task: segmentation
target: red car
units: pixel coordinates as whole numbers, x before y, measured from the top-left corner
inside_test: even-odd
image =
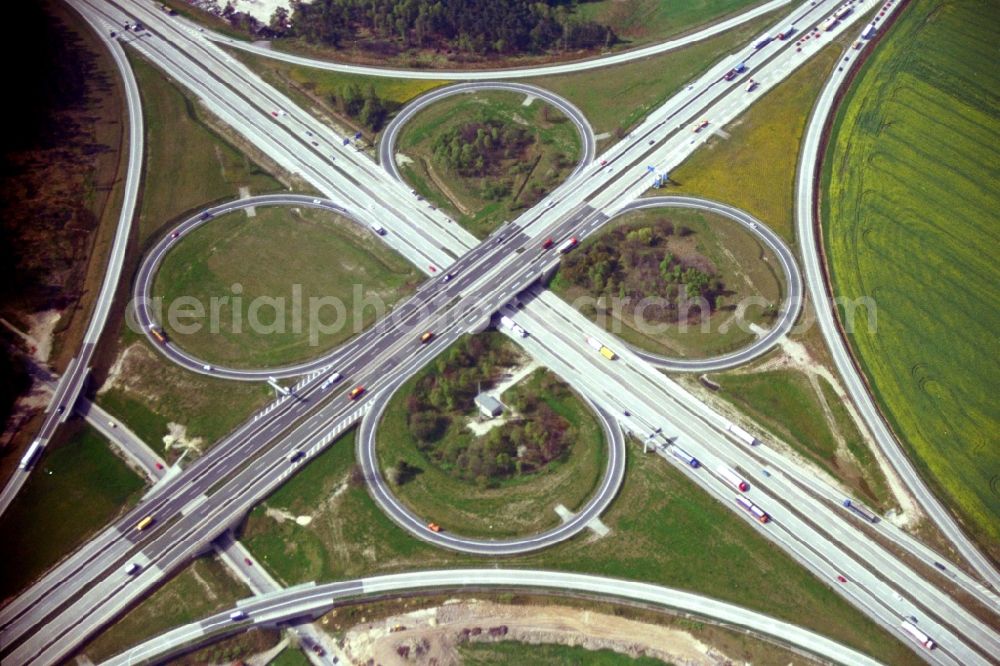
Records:
[[[437,270],[435,266],[433,265],[429,265],[429,270],[432,272],[437,272]]]
[[[603,166],[607,165],[607,160],[605,159],[603,160],[601,160],[600,165]]]
[[[846,583],[848,581],[847,580],[844,576],[840,575],[838,575],[837,578],[838,581],[842,583]]]
[[[544,241],[542,245],[543,249],[547,249],[551,248],[555,241],[551,238],[549,238]]]

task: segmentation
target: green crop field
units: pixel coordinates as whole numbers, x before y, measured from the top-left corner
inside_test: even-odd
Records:
[[[0,559],[5,563],[0,580],[0,600],[23,588],[138,499],[144,481],[110,450],[108,442],[88,425],[70,426],[77,429],[62,442],[56,440],[36,462],[34,470],[24,487],[0,519]]]
[[[397,149],[404,177],[418,192],[446,210],[461,224],[482,239],[502,223],[515,217],[565,180],[580,159],[581,141],[574,125],[560,112],[541,100],[534,100],[525,106],[526,95],[497,91],[485,91],[451,97],[429,106],[413,117],[400,134]],[[503,127],[521,128],[534,138],[517,161],[505,160],[501,173],[482,177],[461,175],[436,154],[436,139],[450,130],[468,125],[499,122]],[[489,196],[488,189],[499,184],[504,185],[507,192]]]
[[[1000,269],[995,250],[1000,241],[997,212],[1000,207],[1000,73],[990,57],[1000,39],[1000,22],[995,3],[915,0],[861,74],[838,116],[824,174],[824,236],[836,295],[846,299],[871,298],[877,305],[877,327],[846,324],[849,340],[893,429],[909,447],[925,477],[930,478],[995,558],[1000,558],[1000,408],[996,396],[1000,383]]]
[[[536,554],[504,559],[479,558],[447,552],[411,537],[392,523],[371,499],[355,466],[354,431],[317,457],[253,511],[244,526],[242,540],[283,585],[334,580],[426,568],[493,565],[575,571],[638,580],[690,590],[740,604],[810,628],[859,649],[887,663],[908,663],[913,653],[835,594],[826,583],[819,581],[717,501],[705,494],[679,471],[655,455],[641,455],[639,447],[630,444],[624,487],[601,519],[612,531],[599,540],[587,533]]]
[[[284,207],[263,207],[251,218],[241,211],[221,216],[180,238],[164,260],[154,282],[153,295],[163,298],[165,316],[160,319],[172,342],[207,362],[234,367],[271,367],[315,357],[360,333],[402,298],[411,294],[423,278],[415,268],[366,229],[332,212]],[[198,320],[180,319],[175,326],[166,314],[172,305],[193,297],[201,305],[206,316]],[[219,299],[218,323],[211,320],[212,298]],[[182,333],[187,326],[201,322],[197,331]],[[289,258],[293,258],[294,270],[289,271]],[[236,307],[237,294],[242,302]]]

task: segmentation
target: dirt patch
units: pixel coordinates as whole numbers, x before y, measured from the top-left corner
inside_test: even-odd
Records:
[[[308,526],[313,520],[313,516],[296,516],[286,510],[271,507],[266,507],[265,514],[280,524],[289,521],[294,521],[297,525],[304,526]]]
[[[354,626],[344,634],[342,658],[349,663],[361,663],[371,660],[380,664],[439,664],[460,662],[458,647],[468,642],[516,641],[531,644],[558,644],[580,646],[592,650],[607,649],[634,657],[646,656],[677,664],[734,664],[731,658],[684,631],[598,612],[556,605],[520,606],[473,600],[447,602],[443,605]]]
[[[172,450],[193,450],[196,454],[201,452],[201,447],[204,442],[202,438],[198,437],[188,438],[186,426],[178,423],[171,422],[167,424],[168,432],[163,438],[164,447],[166,451]]]
[[[447,185],[445,181],[438,176],[430,162],[421,159],[421,161],[428,175],[436,186],[463,215],[470,216],[474,213],[463,205],[461,201]]]
[[[274,507],[266,507],[265,514],[280,524],[290,520],[303,527],[308,526],[316,516],[322,513],[332,506],[336,501],[349,487],[348,477],[345,476],[344,480],[337,487],[316,509],[311,515],[301,515],[297,516],[286,510]]]
[[[27,316],[30,323],[29,335],[31,339],[35,341],[35,350],[33,356],[39,361],[45,363],[50,359],[56,327],[62,317],[62,313],[57,310],[47,310]]]
[[[37,361],[41,363],[47,363],[51,354],[55,330],[62,316],[62,311],[52,309],[25,315],[28,325],[28,331],[24,332],[5,319],[0,318],[0,324],[19,337],[26,343],[28,353]]]
[[[15,438],[34,416],[46,408],[52,398],[52,389],[45,383],[33,379],[30,389],[19,397],[12,406],[0,440],[0,445],[6,447],[15,445]]]

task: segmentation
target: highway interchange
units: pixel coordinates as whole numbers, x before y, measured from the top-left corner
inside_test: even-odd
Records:
[[[607,335],[535,283],[539,276],[552,269],[558,258],[540,249],[540,238],[591,234],[649,187],[647,164],[665,171],[701,144],[704,134],[692,141],[691,124],[706,116],[721,127],[752,102],[738,80],[731,84],[720,77],[735,61],[746,60],[762,91],[774,85],[819,47],[819,39],[795,52],[790,43],[741,53],[719,64],[655,112],[628,137],[601,157],[608,165],[591,163],[534,209],[503,228],[481,244],[335,136],[232,59],[144,5],[124,1],[120,4],[154,32],[134,46],[205,101],[208,107],[283,166],[307,179],[353,219],[376,219],[388,229],[387,242],[434,276],[412,298],[301,379],[294,396],[281,398],[189,466],[178,478],[166,481],[144,503],[55,568],[24,595],[0,610],[0,631],[5,655],[20,663],[57,661],[163,578],[182,567],[293,472],[286,455],[299,448],[314,455],[360,419],[363,429],[374,430],[374,416],[400,380],[411,375],[465,332],[482,328],[498,310],[514,316],[530,336],[515,340],[638,439],[651,438],[663,454],[669,436],[712,467],[720,461],[742,471],[753,487],[748,495],[775,518],[767,527],[750,522],[823,580],[844,574],[851,585],[833,587],[882,626],[897,632],[899,619],[915,613],[941,647],[922,656],[937,663],[988,663],[990,655],[1000,653],[1000,639],[990,625],[958,604],[943,588],[954,584],[989,609],[997,608],[996,596],[951,564],[949,579],[935,570],[918,570],[908,562],[945,561],[885,522],[863,526],[839,506],[843,496],[830,482],[791,465],[767,446],[739,447],[727,432],[728,422],[627,349],[620,349],[620,360],[610,364],[582,343],[588,335]],[[104,2],[76,0],[72,4],[104,29],[121,23],[124,14]],[[692,480],[731,506],[733,492],[711,473],[686,470]],[[836,5],[822,2],[793,11],[799,26],[818,24]],[[359,382],[367,387],[368,400],[347,402],[343,391]],[[146,514],[158,516],[155,529],[136,535],[133,525]],[[346,378],[334,387],[321,388],[322,378],[334,369]],[[132,560],[144,565],[139,576],[127,577],[121,569]],[[422,347],[416,339],[421,330],[435,330],[435,341]],[[888,542],[910,555],[907,562],[882,545]],[[407,528],[428,540],[421,523]],[[288,112],[281,120],[269,116],[276,107]],[[441,277],[446,270],[456,276],[446,284]],[[47,630],[30,634],[42,622]],[[508,305],[519,294],[520,307]]]

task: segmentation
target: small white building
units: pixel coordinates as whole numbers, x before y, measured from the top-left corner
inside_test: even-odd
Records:
[[[492,396],[485,393],[479,393],[474,400],[475,404],[479,409],[483,416],[487,418],[493,418],[502,414],[504,407],[502,403]]]

